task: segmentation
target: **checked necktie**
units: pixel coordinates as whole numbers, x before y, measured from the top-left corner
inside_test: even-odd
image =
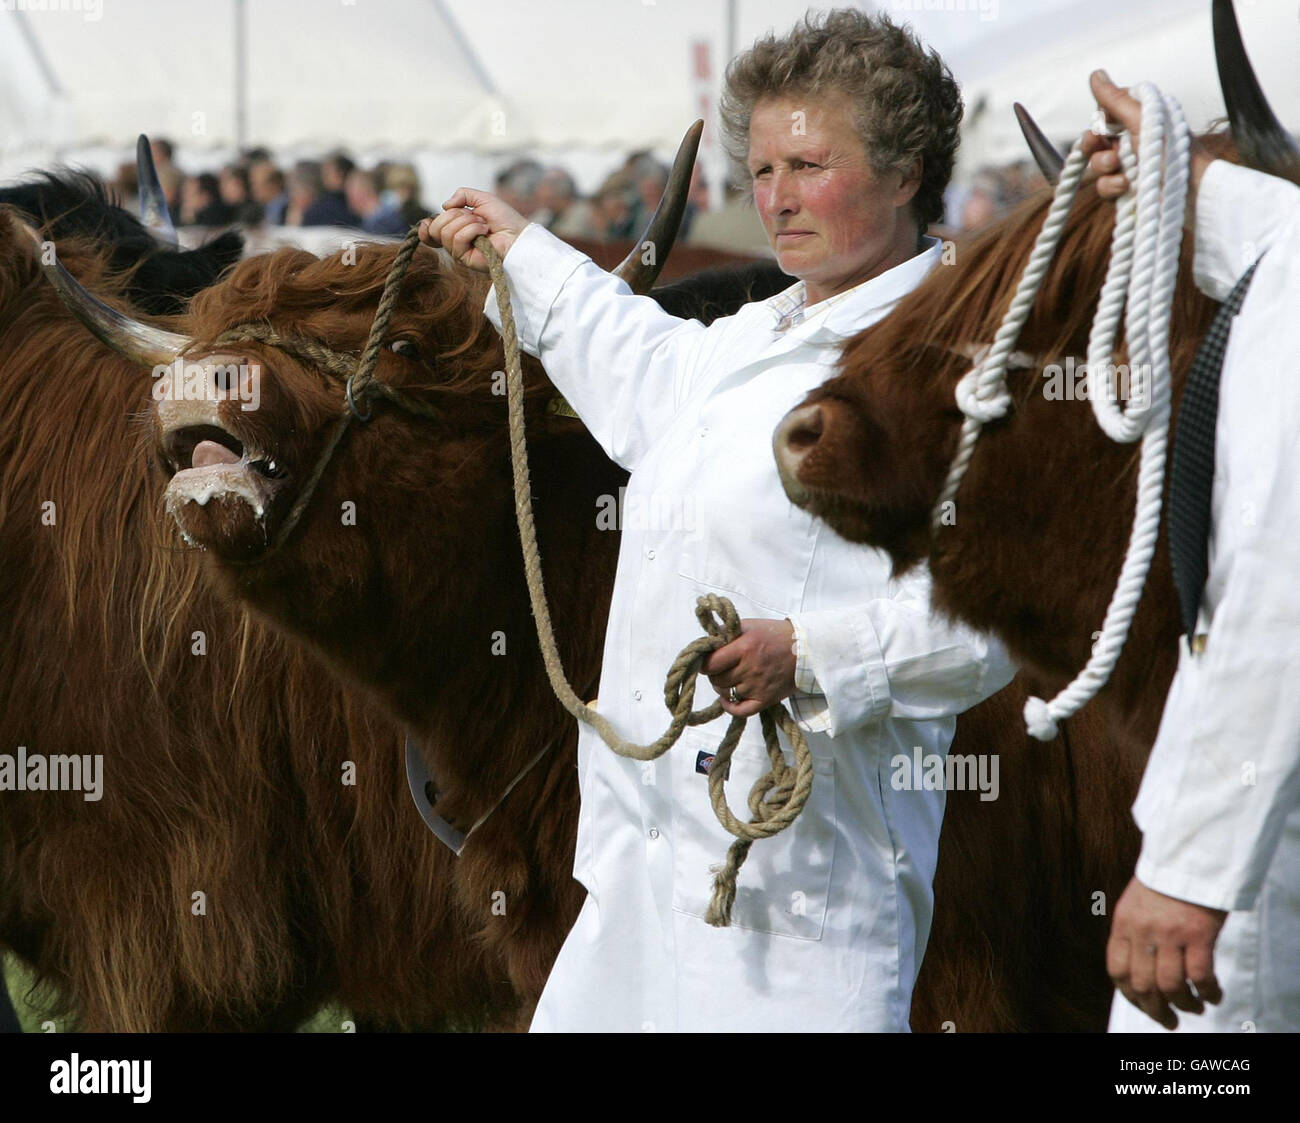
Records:
[[[1197,643],[1195,627],[1208,570],[1208,554],[1220,376],[1232,323],[1245,297],[1258,264],[1258,259],[1235,285],[1217,313],[1193,360],[1181,399],[1172,450],[1168,525],[1170,551],[1184,632],[1193,653],[1203,649],[1203,642]]]

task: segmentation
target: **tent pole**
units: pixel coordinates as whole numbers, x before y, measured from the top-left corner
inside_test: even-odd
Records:
[[[246,64],[247,23],[246,0],[234,0],[234,95],[235,137],[236,157],[245,150],[247,143],[247,70]]]
[[[445,25],[451,38],[461,52],[463,58],[485,93],[492,97],[500,96],[488,71],[443,0],[431,0]]]

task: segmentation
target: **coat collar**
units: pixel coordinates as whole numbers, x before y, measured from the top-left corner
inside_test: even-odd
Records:
[[[780,321],[795,309],[801,309],[804,318],[780,333],[803,342],[836,342],[855,334],[862,329],[864,316],[877,312],[873,319],[880,319],[900,299],[915,288],[941,259],[942,248],[939,239],[927,236],[922,239],[922,249],[913,257],[835,297],[809,308],[804,307],[805,289],[802,281],[762,303],[771,317],[770,325],[775,332]]]

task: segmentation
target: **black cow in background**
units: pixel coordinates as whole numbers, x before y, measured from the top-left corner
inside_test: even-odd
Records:
[[[237,231],[226,232],[196,250],[183,250],[160,241],[139,219],[112,203],[104,184],[90,173],[68,170],[37,175],[29,181],[0,189],[0,205],[12,206],[56,243],[66,239],[86,239],[112,247],[111,266],[114,273],[133,272],[128,291],[132,302],[140,311],[155,315],[179,314],[197,291],[213,283],[223,270],[241,258],[244,238]]]

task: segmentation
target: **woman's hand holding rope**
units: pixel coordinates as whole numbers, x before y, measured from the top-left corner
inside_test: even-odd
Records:
[[[795,690],[796,657],[794,651],[794,629],[789,620],[742,619],[740,636],[711,654],[702,668],[720,699],[723,710],[733,716],[746,718],[755,716],[768,707],[789,697]],[[732,701],[730,691],[734,688],[739,701]]]
[[[459,188],[443,203],[443,211],[438,215],[422,220],[418,227],[420,241],[433,246],[446,248],[456,260],[480,272],[489,273],[488,262],[474,244],[477,237],[486,236],[503,260],[515,241],[530,221],[499,198],[489,193],[469,188]]]

